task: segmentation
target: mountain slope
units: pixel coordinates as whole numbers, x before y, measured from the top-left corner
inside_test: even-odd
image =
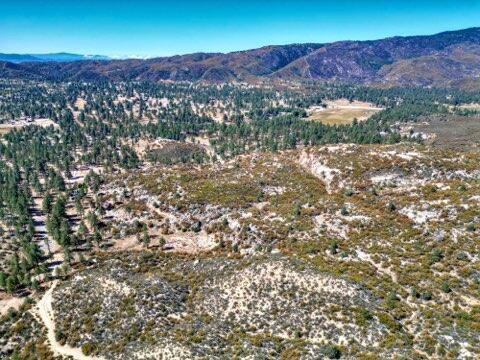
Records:
[[[479,83],[480,71],[479,51],[480,43],[480,27],[462,30],[446,32],[428,36],[397,37],[368,41],[342,41],[329,44],[301,44],[268,46],[257,49],[228,53],[200,53],[143,60],[133,59],[125,60],[66,62],[27,62],[15,65],[0,61],[0,77],[7,78],[62,80],[107,80],[118,81],[122,80],[155,81],[165,80],[184,81],[254,81],[267,77],[271,79],[316,79],[320,80],[408,86],[412,85],[431,86],[461,86],[468,83],[470,87]]]
[[[7,78],[16,78],[62,80],[144,80],[157,81],[161,80],[194,81],[200,80],[213,81],[247,80],[270,74],[297,59],[308,54],[321,46],[317,44],[299,44],[301,45],[269,46],[258,49],[225,54],[219,53],[200,53],[143,60],[136,59],[103,61],[92,61],[57,63],[38,63],[30,62],[15,66],[0,62],[0,77]]]
[[[404,60],[419,58],[426,56],[434,56],[438,58],[445,58],[450,54],[446,49],[455,45],[466,45],[457,49],[458,63],[472,64],[480,69],[479,61],[473,61],[468,55],[473,48],[466,46],[473,44],[480,45],[480,28],[475,28],[458,31],[442,33],[430,36],[398,37],[372,41],[349,41],[333,43],[317,50],[300,59],[296,60],[279,71],[275,76],[286,78],[298,77],[315,79],[363,82],[384,82],[385,69]],[[470,77],[471,73],[457,73],[458,66],[445,73],[446,77],[466,75]],[[430,76],[428,67],[423,71],[417,71],[418,83],[423,83],[422,78]]]
[[[461,44],[449,47],[442,51],[432,55],[423,56],[411,59],[401,60],[391,65],[383,67],[379,74],[385,83],[390,84],[398,84],[404,86],[411,84],[418,86],[432,86],[430,85],[444,86],[459,85],[468,80],[480,79],[480,45],[472,44]]]

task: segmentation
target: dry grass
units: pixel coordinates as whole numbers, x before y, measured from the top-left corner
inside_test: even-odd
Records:
[[[310,109],[308,119],[312,121],[319,121],[326,125],[344,125],[351,124],[356,119],[359,121],[364,121],[374,114],[383,109],[376,107],[370,103],[356,101],[350,102],[344,99],[332,101],[327,102],[327,108],[319,107],[314,107]]]

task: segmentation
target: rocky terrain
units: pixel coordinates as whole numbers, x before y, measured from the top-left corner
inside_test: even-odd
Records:
[[[122,81],[134,80],[139,81],[159,81],[163,80],[220,82],[235,81],[245,81],[250,82],[301,79],[350,82],[372,84],[383,84],[391,86],[435,86],[439,87],[452,86],[470,89],[478,89],[480,73],[479,61],[480,31],[478,27],[426,36],[396,37],[370,41],[344,41],[327,44],[300,44],[269,46],[257,49],[228,53],[199,53],[169,57],[143,60],[82,61],[68,62],[26,62],[19,64],[11,62],[0,62],[0,78],[21,79],[83,81],[105,80]]]
[[[340,84],[284,84],[285,88],[264,85],[151,82],[64,82],[1,80],[0,89],[0,359],[27,360],[102,359],[477,359],[480,330],[480,203],[479,92],[450,89],[404,88],[378,88]]]
[[[380,302],[368,291],[351,282],[319,272],[307,263],[278,255],[258,256],[249,260],[221,256],[193,258],[178,258],[174,256],[128,255],[101,260],[103,264],[94,270],[88,270],[74,277],[55,290],[53,305],[57,318],[57,331],[70,345],[91,349],[91,353],[108,359],[161,358],[230,358],[235,357],[272,358],[295,352],[305,352],[305,358],[313,358],[312,354],[340,353],[340,348],[350,342],[360,349],[367,349],[379,343],[388,332],[388,328],[373,314],[380,309]],[[338,321],[344,324],[341,328],[330,326]],[[100,292],[98,286],[104,287]]]
[[[101,220],[109,224],[103,240],[113,243],[100,258],[81,267],[53,290],[53,303],[57,340],[94,357],[109,359],[202,358],[383,358],[446,358],[473,359],[477,355],[479,292],[478,226],[480,215],[478,149],[459,153],[448,149],[406,145],[376,146],[338,145],[274,154],[249,155],[216,166],[148,168],[102,187],[100,193],[107,210]],[[147,251],[137,235],[127,235],[136,223],[146,223],[151,242]]]

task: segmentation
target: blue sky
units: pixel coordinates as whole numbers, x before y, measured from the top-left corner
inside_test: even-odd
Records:
[[[161,56],[201,51],[224,52],[259,47],[264,45],[311,42],[327,42],[349,39],[373,39],[397,35],[431,34],[442,31],[480,26],[480,0],[470,1],[395,1],[308,1],[304,0],[222,1],[150,1],[146,0],[116,1],[65,0],[35,1],[28,0],[14,1],[4,0],[0,10],[0,52],[17,53],[36,53],[65,51],[87,54],[101,54],[113,56]]]

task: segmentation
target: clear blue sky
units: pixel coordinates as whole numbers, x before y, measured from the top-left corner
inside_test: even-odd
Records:
[[[17,53],[38,53],[66,51],[87,54],[101,54],[113,56],[135,55],[140,56],[160,56],[204,51],[221,52],[253,48],[265,45],[307,42],[326,42],[349,39],[373,39],[396,35],[430,34],[442,31],[480,26],[480,0],[470,1],[421,1],[397,0],[383,1],[308,1],[304,0],[222,1],[183,1],[179,0],[163,1],[134,0],[130,1],[51,0],[39,1],[24,0],[10,1],[4,0],[0,8],[0,52]]]

